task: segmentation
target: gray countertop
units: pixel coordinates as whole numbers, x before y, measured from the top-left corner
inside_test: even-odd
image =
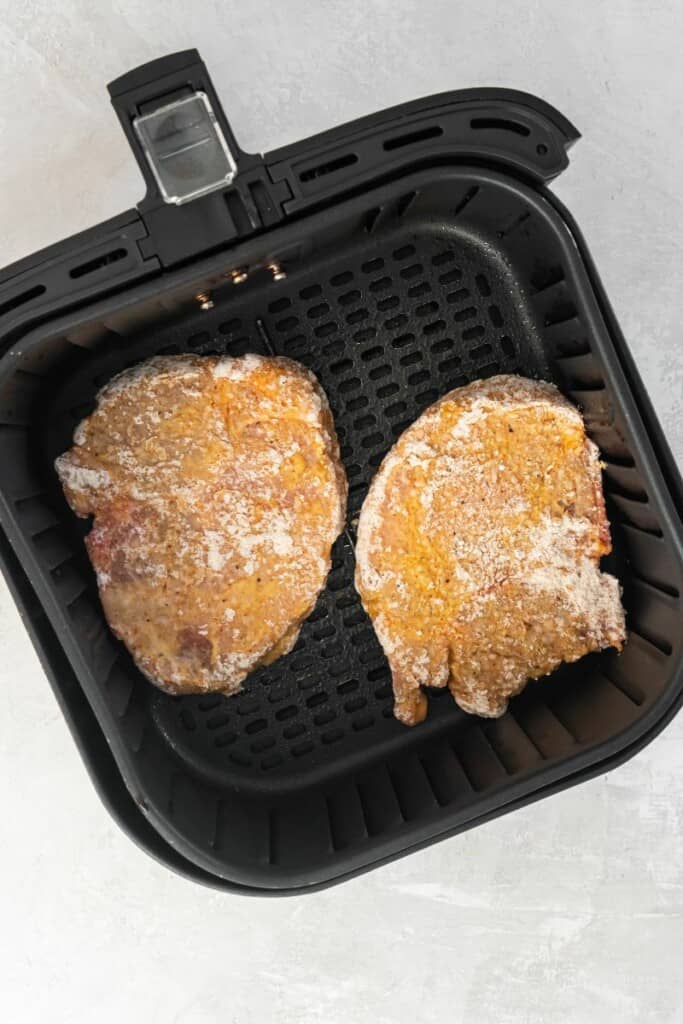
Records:
[[[93,789],[4,584],[0,583],[0,800],[5,820],[0,855],[0,983],[5,1021],[14,1022],[240,1024],[382,1024],[444,1020],[469,1024],[651,1024],[678,1024],[683,1018],[683,715],[636,758],[605,776],[319,895],[274,901],[220,895],[175,877],[142,854],[113,824]],[[192,45],[200,48],[243,148],[267,150],[397,102],[451,88],[493,84],[528,90],[555,104],[585,136],[572,150],[570,167],[553,186],[580,224],[678,462],[683,462],[683,347],[679,325],[683,287],[683,147],[681,133],[683,6],[676,0],[542,3],[537,0],[448,0],[251,4],[141,0],[46,2],[0,0],[1,265],[134,205],[142,193],[141,178],[107,99],[106,82],[139,63]]]

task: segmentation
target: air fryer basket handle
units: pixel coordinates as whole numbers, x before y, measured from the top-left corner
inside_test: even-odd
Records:
[[[225,249],[284,220],[428,164],[466,162],[492,164],[540,186],[549,182],[568,165],[567,150],[579,136],[573,125],[553,107],[530,94],[500,89],[472,89],[441,94],[389,109],[262,156],[244,152],[237,143],[206,68],[195,49],[162,57],[125,74],[109,84],[110,97],[146,182],[147,193],[137,208],[9,266],[0,275],[0,319],[16,326],[52,307],[119,286],[220,249]],[[232,162],[231,180],[217,178],[215,186],[177,202],[162,192],[140,134],[140,120],[191,97],[199,97],[198,112],[205,106],[204,128],[215,126]],[[182,145],[169,155],[182,155]]]
[[[286,181],[274,186],[260,155],[245,153],[237,143],[206,68],[197,51],[192,49],[161,58],[134,69],[108,85],[111,100],[142,172],[148,192],[138,207],[149,235],[144,254],[157,256],[163,266],[170,266],[216,248],[226,246],[282,220],[282,203],[290,194]]]
[[[132,70],[107,85],[111,101],[143,174],[147,187],[147,196],[140,205],[141,210],[162,199],[159,187],[140,137],[135,128],[135,122],[145,115],[161,109],[173,102],[197,93],[206,96],[238,171],[248,157],[239,147],[226,117],[207,70],[196,48],[162,57]]]
[[[550,105],[527,93],[498,89],[470,89],[441,94],[398,106],[265,155],[246,154],[238,145],[198,51],[188,50],[153,61],[124,75],[109,85],[111,99],[144,176],[148,193],[138,208],[150,236],[145,255],[156,255],[166,267],[217,247],[224,247],[287,218],[427,164],[468,161],[502,167],[539,185],[549,182],[568,165],[567,150],[579,136],[573,125]],[[221,156],[221,146],[231,171],[211,179],[205,188],[185,194],[170,193],[164,185],[161,159],[180,160],[179,172],[187,157],[196,169],[207,152]],[[156,118],[156,137],[167,150],[156,159],[154,146],[145,145],[143,127]],[[175,114],[183,103],[195,102],[189,138],[183,134],[190,107],[180,116],[181,130],[176,134]],[[197,140],[197,125],[203,120],[212,145],[194,149],[208,138]]]

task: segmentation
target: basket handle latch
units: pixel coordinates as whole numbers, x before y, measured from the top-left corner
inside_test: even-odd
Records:
[[[150,62],[118,78],[108,86],[111,99],[147,185],[147,194],[138,207],[150,234],[149,245],[166,266],[243,238],[275,223],[282,218],[282,203],[291,195],[285,182],[274,185],[260,155],[247,154],[239,147],[204,64],[196,50],[187,50]]]

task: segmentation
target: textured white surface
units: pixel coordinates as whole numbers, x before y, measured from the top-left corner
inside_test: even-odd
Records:
[[[60,1024],[161,1021],[182,1024],[391,1024],[441,1020],[469,1024],[678,1024],[683,1020],[683,715],[635,759],[604,777],[322,894],[277,902],[224,896],[185,882],[148,860],[113,824],[93,790],[5,587],[0,583],[0,803],[3,825],[0,849],[0,995],[3,1021]],[[555,189],[579,220],[679,463],[683,458],[683,349],[680,332],[683,255],[681,106],[683,10],[679,0],[576,0],[571,4],[533,0],[445,0],[250,4],[144,0],[41,2],[0,0],[1,265],[130,206],[140,198],[141,180],[108,103],[105,82],[138,63],[193,44],[201,48],[240,141],[248,149],[268,149],[384,106],[447,88],[498,84],[535,91],[567,113],[584,135]]]

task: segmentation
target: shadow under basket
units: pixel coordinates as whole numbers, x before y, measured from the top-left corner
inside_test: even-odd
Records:
[[[91,770],[123,826],[160,860],[200,881],[238,891],[293,892],[328,884],[603,770],[640,748],[673,714],[682,700],[682,566],[680,481],[573,223],[546,190],[499,168],[452,163],[415,169],[266,230],[231,249],[145,275],[125,286],[58,310],[10,336],[0,363],[0,516],[5,537],[4,568]],[[250,676],[241,695],[173,698],[148,685],[106,625],[82,539],[90,525],[77,521],[64,501],[53,467],[54,458],[69,447],[75,425],[92,410],[98,388],[121,370],[153,355],[181,353],[276,353],[302,362],[317,375],[330,400],[350,488],[347,530],[336,544],[327,585],[291,654]],[[442,690],[431,692],[428,720],[412,731],[394,721],[389,669],[353,586],[355,523],[370,482],[386,451],[425,408],[452,388],[501,372],[552,380],[579,407],[605,461],[604,485],[615,550],[604,564],[622,583],[629,638],[623,652],[602,651],[530,684],[502,718],[491,722],[462,713]],[[236,286],[232,268],[255,268]],[[286,277],[274,280],[272,262],[286,269]]]

